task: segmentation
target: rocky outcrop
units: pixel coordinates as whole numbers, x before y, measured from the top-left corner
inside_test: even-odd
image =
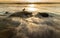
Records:
[[[39,17],[49,17],[49,14],[47,13],[43,13],[45,12],[41,13],[39,12],[34,16]]]
[[[27,18],[32,16],[32,13],[31,12],[23,11],[21,12],[17,12],[9,16],[12,17],[16,17]]]

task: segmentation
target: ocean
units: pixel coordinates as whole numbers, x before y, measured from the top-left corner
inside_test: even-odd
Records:
[[[0,38],[60,38],[60,4],[0,4],[0,14],[1,16],[0,16]],[[33,15],[30,18],[28,13],[28,17],[27,18],[25,14],[21,14],[20,11],[23,11],[23,8],[25,11],[32,12]],[[4,18],[4,16],[1,15],[2,14],[4,15],[5,14],[5,12],[12,13],[12,17],[9,16],[9,14],[7,14],[8,17]],[[44,15],[46,14],[42,15],[38,13],[47,13],[49,15],[46,17]],[[16,12],[17,15],[15,15],[15,17],[13,17]],[[19,12],[18,14],[17,12]],[[20,16],[21,15],[21,17]],[[19,14],[20,14],[20,15]],[[2,17],[2,18],[1,18]],[[26,17],[26,18],[25,17]]]
[[[23,8],[24,10],[24,7],[27,11],[40,12],[49,12],[53,13],[60,14],[60,4],[0,4],[0,12],[1,12],[3,13],[7,11],[10,12],[14,13],[12,12],[22,11]]]

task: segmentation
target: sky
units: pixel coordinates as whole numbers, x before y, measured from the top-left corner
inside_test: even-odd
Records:
[[[0,0],[0,3],[8,3],[19,2],[60,2],[60,0]]]

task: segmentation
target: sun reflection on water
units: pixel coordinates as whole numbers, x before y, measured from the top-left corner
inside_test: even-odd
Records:
[[[35,5],[34,4],[30,4],[27,6],[31,7],[35,7]]]
[[[37,11],[38,10],[35,6],[34,4],[29,4],[27,10],[28,11]]]
[[[37,11],[37,8],[32,8],[30,7],[26,9],[29,11]]]

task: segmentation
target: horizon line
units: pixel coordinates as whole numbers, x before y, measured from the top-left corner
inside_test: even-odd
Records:
[[[60,2],[34,2],[36,3],[32,2],[34,3],[30,2],[23,2],[25,3],[20,2],[16,2],[12,3],[14,2],[6,3],[0,2],[0,4],[60,4]]]

